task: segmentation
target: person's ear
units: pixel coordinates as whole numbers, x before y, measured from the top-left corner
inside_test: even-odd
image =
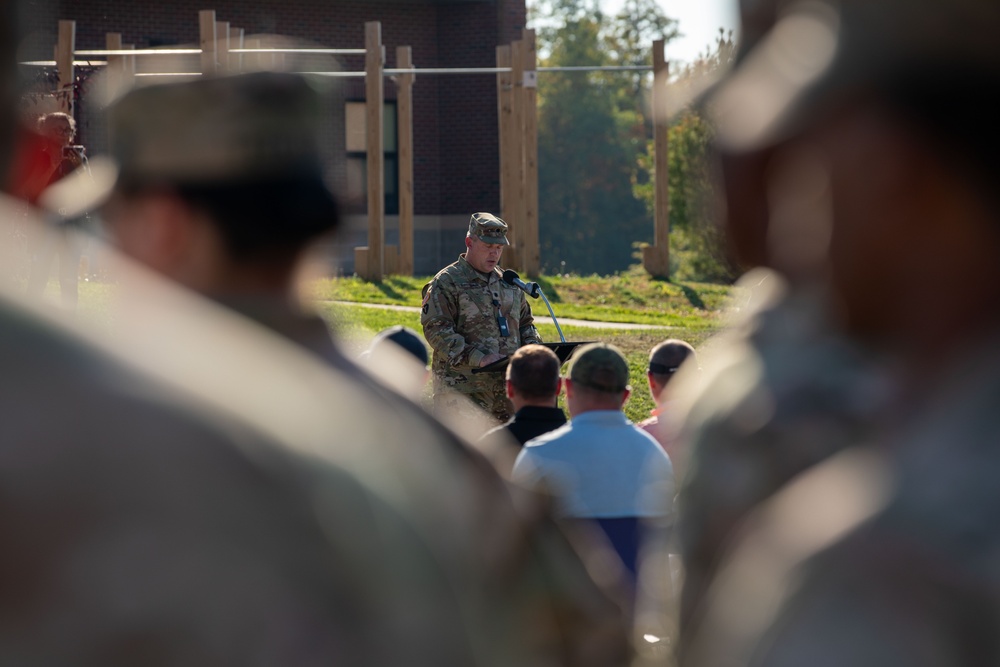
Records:
[[[627,387],[624,392],[621,404],[623,408],[624,406],[627,402],[631,394],[631,387]]]
[[[471,249],[473,242],[473,240],[471,236],[467,236],[466,238],[465,236],[465,245],[467,249],[467,250]]]
[[[563,379],[563,384],[565,392],[567,399],[574,397],[573,396],[573,383],[571,379],[567,378]]]
[[[512,382],[508,379],[505,381],[506,395],[509,399],[514,399],[514,387]]]
[[[558,397],[562,391],[564,386],[564,382],[563,378],[558,378],[557,383],[555,395],[556,395],[557,399]]]

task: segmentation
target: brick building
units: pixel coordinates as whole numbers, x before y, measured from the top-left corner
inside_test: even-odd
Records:
[[[125,42],[140,48],[198,43],[198,10],[215,9],[219,20],[244,29],[247,34],[280,34],[338,48],[364,48],[364,22],[381,20],[387,67],[395,67],[395,46],[410,45],[416,67],[494,67],[496,46],[519,38],[526,20],[525,0],[404,1],[356,0],[214,0],[194,2],[190,0],[39,0],[26,17],[32,34],[22,54],[23,59],[50,58],[60,18],[77,21],[76,49],[104,49],[106,32],[121,32]],[[491,74],[418,76],[413,89],[414,138],[415,256],[417,273],[431,273],[451,261],[463,249],[462,234],[472,211],[499,209],[496,79]],[[353,246],[365,244],[364,198],[356,175],[363,174],[363,153],[348,152],[348,107],[364,100],[363,79],[348,79],[340,88],[341,95],[331,113],[330,152],[337,160],[336,180],[341,190],[355,193],[347,202],[350,215],[334,249],[340,271],[353,272]],[[387,174],[387,243],[397,242],[395,174]],[[84,139],[94,153],[100,149],[104,139],[103,129],[83,123]],[[395,84],[385,81],[386,125],[394,118]],[[363,57],[342,57],[340,67],[346,70],[363,70]],[[387,167],[393,167],[394,135],[387,139]]]

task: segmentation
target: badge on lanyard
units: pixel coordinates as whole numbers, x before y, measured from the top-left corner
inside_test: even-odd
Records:
[[[510,334],[506,317],[501,313],[501,303],[499,299],[499,294],[494,290],[492,303],[496,308],[496,315],[501,337],[509,337]]]

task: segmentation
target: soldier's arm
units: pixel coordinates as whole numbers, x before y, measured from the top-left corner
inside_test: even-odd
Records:
[[[446,276],[441,276],[425,286],[424,299],[421,315],[421,320],[424,336],[433,349],[435,356],[440,355],[446,359],[451,366],[465,366],[478,367],[486,353],[469,344],[465,337],[457,331],[456,324],[459,310],[456,285]]]
[[[542,340],[533,322],[533,317],[530,306],[527,299],[522,296],[519,317],[519,332],[521,344],[524,345],[535,343],[541,343]]]

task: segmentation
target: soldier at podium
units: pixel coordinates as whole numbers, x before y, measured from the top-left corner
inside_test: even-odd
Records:
[[[503,373],[472,373],[473,369],[486,366],[514,353],[522,345],[541,342],[525,294],[517,288],[502,281],[498,265],[504,246],[510,245],[506,235],[508,227],[504,221],[489,213],[474,213],[471,218],[465,241],[467,250],[457,261],[440,271],[423,289],[421,321],[425,338],[433,349],[432,369],[435,413],[441,415],[460,410],[470,401],[501,423],[512,417],[512,407],[506,396]]]

